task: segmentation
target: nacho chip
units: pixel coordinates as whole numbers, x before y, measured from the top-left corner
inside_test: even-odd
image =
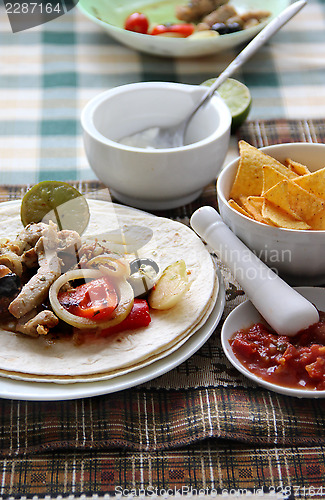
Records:
[[[292,171],[276,160],[257,149],[244,141],[239,141],[240,158],[236,176],[229,196],[238,202],[240,196],[261,196],[263,189],[263,166],[266,165],[270,166],[277,170],[284,175],[290,178],[296,177]]]
[[[297,219],[307,221],[313,217],[325,207],[325,201],[322,200],[304,189],[291,180],[286,180],[280,182],[276,185],[264,193],[264,197],[278,207]]]
[[[282,181],[288,178],[287,176],[279,172],[279,171],[272,167],[267,165],[263,165],[263,191],[262,195],[264,193],[281,181]]]
[[[321,169],[307,175],[302,176],[295,179],[295,183],[304,189],[316,196],[325,199],[325,168]]]
[[[325,209],[321,210],[323,211],[318,212],[315,216],[311,218],[308,222],[312,230],[325,230]]]
[[[297,174],[298,176],[303,175],[309,174],[310,172],[308,168],[304,165],[289,158],[288,157],[285,161],[285,165],[293,172]]]
[[[296,219],[272,203],[267,200],[265,200],[262,210],[262,214],[265,219],[270,221],[275,226],[284,228],[293,229],[298,230],[296,229],[303,230],[310,229],[310,226],[306,222]]]
[[[228,200],[228,204],[234,209],[243,215],[248,216],[246,217],[252,218],[252,216],[240,205],[235,201],[233,199],[229,199],[231,200]]]
[[[301,220],[301,219],[294,211],[291,206],[291,203],[289,199],[288,192],[288,179],[281,181],[264,193],[264,198],[280,209],[293,217],[294,219]]]
[[[315,172],[310,172],[307,166],[288,157],[283,164],[254,147],[243,141],[239,141],[240,157],[236,175],[230,194],[231,198],[230,205],[241,213],[252,218],[256,221],[279,227],[294,229],[306,229],[325,230],[325,167]]]
[[[262,208],[264,200],[264,198],[256,196],[252,196],[246,197],[243,196],[239,198],[241,203],[250,215],[257,221],[266,223],[266,222],[263,217],[262,212]]]

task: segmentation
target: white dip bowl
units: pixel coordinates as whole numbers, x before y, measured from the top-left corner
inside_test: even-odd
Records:
[[[228,202],[230,190],[236,173],[239,159],[237,158],[223,169],[218,179],[217,186],[218,203],[221,217],[237,236],[268,265],[278,273],[291,284],[302,285],[317,285],[325,283],[325,231],[319,230],[297,230],[273,227],[251,219],[231,208]],[[315,171],[325,166],[325,144],[305,143],[292,143],[288,144],[282,144],[260,148],[263,152],[281,162],[288,158],[306,165],[310,171]]]
[[[97,176],[110,190],[113,196],[123,203],[139,208],[156,210],[174,208],[190,202],[198,197],[206,185],[215,180],[223,164],[228,149],[231,123],[231,116],[228,108],[219,95],[215,94],[205,106],[197,112],[191,121],[186,134],[186,146],[162,149],[149,149],[127,146],[118,142],[123,138],[150,127],[174,125],[187,116],[205,91],[206,87],[160,82],[146,82],[125,85],[106,91],[92,99],[82,111],[81,121],[84,133],[84,145],[89,164]]]

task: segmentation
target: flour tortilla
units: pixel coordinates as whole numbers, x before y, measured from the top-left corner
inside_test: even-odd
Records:
[[[109,242],[109,247],[130,259],[140,257],[153,258],[158,264],[161,271],[170,264],[180,259],[185,259],[191,283],[190,289],[175,307],[166,311],[151,311],[152,320],[148,327],[115,334],[90,344],[86,343],[78,346],[66,339],[59,340],[51,344],[43,337],[35,338],[0,330],[0,375],[13,379],[63,383],[95,381],[112,378],[143,367],[169,354],[178,348],[204,324],[214,305],[218,294],[218,282],[213,261],[208,251],[194,232],[183,224],[103,201],[88,200],[91,214],[89,226],[83,236],[84,241],[104,240]],[[14,239],[22,227],[19,214],[20,202],[12,202],[0,207],[0,237]]]

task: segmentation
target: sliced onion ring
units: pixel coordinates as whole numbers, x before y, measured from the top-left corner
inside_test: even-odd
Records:
[[[96,328],[105,329],[120,323],[126,318],[132,308],[134,300],[134,294],[131,285],[124,279],[113,280],[119,298],[119,302],[111,317],[106,321],[97,321],[87,318],[79,317],[67,311],[60,303],[58,299],[58,295],[62,286],[70,281],[82,278],[87,279],[96,279],[104,277],[100,271],[91,269],[79,269],[70,271],[60,276],[51,286],[49,292],[49,299],[54,313],[63,321],[77,328],[83,329]]]

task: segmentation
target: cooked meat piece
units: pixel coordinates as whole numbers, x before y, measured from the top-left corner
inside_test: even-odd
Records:
[[[8,267],[16,274],[21,277],[23,273],[23,265],[25,259],[22,256],[23,253],[34,247],[41,236],[43,231],[48,225],[41,223],[36,224],[31,224],[27,226],[22,230],[14,241],[8,242],[0,247],[0,264],[6,265]],[[27,264],[31,261],[27,258]]]
[[[52,311],[46,310],[40,312],[26,321],[26,317],[21,318],[17,324],[16,329],[19,332],[33,337],[37,337],[40,335],[46,335],[50,329],[56,326],[59,322],[59,320]]]
[[[211,27],[206,23],[200,22],[202,23],[198,23],[196,27],[196,31],[203,31],[210,30]]]
[[[200,20],[204,16],[208,14],[222,5],[226,4],[229,0],[192,0],[186,5],[181,5],[176,8],[176,17],[181,20],[187,22],[195,22]]]
[[[12,244],[12,249],[14,245],[18,248],[17,254],[21,255],[27,250],[35,246],[37,242],[42,235],[47,226],[48,225],[41,222],[39,223],[32,223],[26,226],[19,234],[16,239]]]
[[[244,24],[240,16],[238,14],[234,16],[227,19],[227,25],[233,24],[236,23],[242,27],[244,26]]]
[[[58,233],[59,240],[58,253],[61,260],[62,267],[64,272],[69,269],[73,268],[77,266],[79,262],[79,256],[78,251],[82,244],[80,236],[77,232],[70,230],[63,230]]]
[[[30,249],[25,251],[21,257],[22,264],[26,266],[26,267],[30,269],[38,267],[38,256],[34,247]]]
[[[60,276],[61,270],[60,262],[57,253],[57,249],[59,244],[59,240],[55,224],[50,223],[43,231],[43,234],[37,243],[35,249],[38,256],[39,269],[37,273],[25,284],[20,293],[11,303],[9,307],[9,312],[17,318],[20,318],[33,309],[40,305],[46,298],[51,284]]]
[[[86,267],[89,261],[90,260],[95,257],[104,254],[109,254],[110,252],[109,250],[102,245],[96,241],[93,243],[83,244],[78,251],[79,259],[78,267]]]
[[[214,24],[219,23],[224,23],[229,19],[232,17],[236,16],[237,14],[236,10],[230,5],[223,5],[212,12],[206,16],[202,19],[202,22],[208,24],[211,28]]]
[[[249,11],[244,13],[240,16],[243,22],[245,23],[251,19],[255,19],[261,22],[261,20],[269,17],[270,16],[270,12],[265,10],[257,10],[253,11]]]
[[[58,252],[65,251],[65,252],[72,251],[74,252],[75,250],[80,248],[82,243],[81,240],[80,236],[76,231],[70,230],[62,230],[58,233],[59,243],[58,248]]]
[[[77,262],[77,257],[76,252],[81,245],[81,239],[78,233],[74,231],[67,230],[63,230],[58,233],[59,243],[58,247],[58,251],[61,260],[64,260],[64,265],[66,260],[69,262],[68,268],[74,266]],[[33,268],[38,267],[38,256],[35,247],[25,250],[21,257],[22,263],[28,268]],[[35,230],[34,235],[36,240],[36,232]],[[34,241],[29,239],[30,243]],[[38,240],[35,243],[36,246]]]
[[[255,26],[259,25],[260,23],[257,19],[253,18],[252,18],[248,20],[243,24],[243,29],[248,29]]]

